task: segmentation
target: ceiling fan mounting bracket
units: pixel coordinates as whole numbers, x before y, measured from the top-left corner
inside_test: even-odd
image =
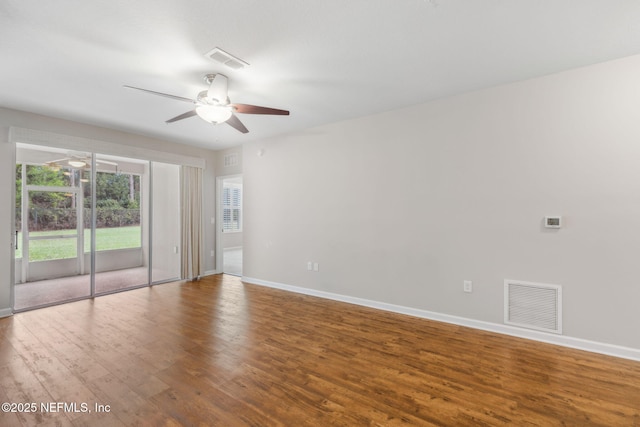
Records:
[[[210,85],[215,77],[219,73],[210,73],[205,75],[204,76],[204,81],[208,84]],[[221,73],[220,75],[222,75]],[[225,75],[224,77],[226,77]]]
[[[227,96],[226,102],[221,103],[216,100],[212,99],[210,99],[208,95],[208,91],[205,90],[200,92],[197,97],[197,103],[201,104],[202,105],[229,105],[230,101],[228,97]]]

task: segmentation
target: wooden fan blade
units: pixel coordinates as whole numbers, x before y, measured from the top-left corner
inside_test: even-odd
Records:
[[[288,115],[291,113],[286,110],[258,106],[246,104],[232,104],[232,106],[236,112],[246,114],[256,114],[279,115]]]
[[[247,133],[249,132],[247,128],[244,125],[238,118],[237,116],[233,115],[225,122],[237,130],[243,133]]]
[[[172,118],[164,122],[167,123],[171,123],[184,119],[194,116],[197,114],[195,110],[192,110]]]
[[[195,103],[196,101],[192,99],[178,96],[159,92],[154,91],[136,87],[125,85],[123,85],[123,87],[137,90],[149,93],[156,95],[165,97],[177,100],[191,103]]]

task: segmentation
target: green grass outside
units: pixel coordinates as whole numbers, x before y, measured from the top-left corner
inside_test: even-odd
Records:
[[[130,226],[126,227],[102,228],[96,229],[96,250],[100,251],[141,247],[141,230],[140,226]],[[75,238],[60,238],[56,239],[36,240],[30,240],[29,244],[30,262],[37,261],[73,258],[77,257],[77,244]],[[57,231],[33,232],[29,235],[35,237],[39,236],[70,235],[76,234],[76,230],[61,230]],[[90,252],[90,230],[86,229],[84,238],[85,253]],[[19,248],[16,252],[16,259],[22,258],[22,234],[19,233],[18,238]]]

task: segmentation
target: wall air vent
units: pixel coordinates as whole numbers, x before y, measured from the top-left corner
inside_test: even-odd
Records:
[[[217,47],[210,51],[205,54],[205,56],[215,61],[225,65],[233,69],[241,69],[249,65],[248,63],[228,53]]]
[[[561,286],[510,280],[504,280],[504,323],[531,329],[560,334],[562,333],[562,291]]]
[[[239,163],[238,153],[230,153],[224,155],[224,164],[223,162],[224,167],[229,167],[238,165]]]

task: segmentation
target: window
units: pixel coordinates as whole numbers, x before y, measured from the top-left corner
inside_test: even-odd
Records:
[[[223,187],[223,232],[238,232],[242,231],[242,184],[232,183],[225,183]]]

